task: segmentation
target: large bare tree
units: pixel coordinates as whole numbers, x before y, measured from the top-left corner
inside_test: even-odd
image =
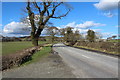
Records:
[[[66,16],[70,11],[70,9],[71,8],[67,7],[68,8],[64,7],[59,7],[65,4],[62,2],[32,2],[28,1],[27,3],[26,10],[27,8],[28,17],[31,28],[31,35],[32,43],[34,46],[38,46],[38,39],[41,34],[41,33],[45,27],[45,26],[49,20],[50,19],[52,18],[57,19],[61,19],[61,18]],[[61,14],[58,13],[57,15],[56,12],[58,9],[62,9],[62,10],[64,9],[62,8],[67,8],[65,9],[64,10],[65,13]],[[36,17],[40,19],[36,19],[38,20],[37,24],[37,26],[35,21],[36,15],[40,17]]]

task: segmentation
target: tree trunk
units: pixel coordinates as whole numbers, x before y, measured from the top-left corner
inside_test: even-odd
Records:
[[[34,46],[38,46],[38,39],[39,38],[35,37],[33,38],[32,39],[32,43]]]
[[[35,35],[32,31],[31,34],[32,43],[34,46],[38,46],[38,42],[39,36],[43,30],[44,29],[38,29],[37,33]]]

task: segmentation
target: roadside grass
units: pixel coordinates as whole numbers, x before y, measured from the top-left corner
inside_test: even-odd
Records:
[[[31,41],[23,41],[21,42],[2,42],[2,55],[14,54],[12,53],[14,53],[22,50],[30,47],[34,47],[33,46]],[[48,43],[46,41],[39,41],[39,45],[40,44]]]
[[[22,66],[30,64],[36,62],[45,57],[48,56],[51,51],[52,47],[51,49],[51,44],[48,45],[43,47],[42,48],[41,50],[37,52],[32,55],[32,59],[29,61],[28,61],[25,63],[20,66]]]
[[[120,40],[110,40],[107,42],[120,42]]]
[[[104,50],[93,48],[82,46],[73,46],[76,47],[88,49],[99,51],[104,52],[111,54],[118,54],[116,55],[120,54],[115,52],[110,52],[106,50]]]

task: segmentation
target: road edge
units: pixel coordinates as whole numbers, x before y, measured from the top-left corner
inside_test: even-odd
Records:
[[[98,53],[99,54],[108,55],[113,57],[120,58],[120,55],[118,54],[111,54],[109,53],[96,50],[85,48],[74,46],[67,45],[64,43],[63,42],[64,45],[75,48],[85,50]]]

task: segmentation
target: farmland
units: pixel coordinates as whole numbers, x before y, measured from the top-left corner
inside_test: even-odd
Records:
[[[2,54],[4,55],[11,54],[24,49],[28,48],[33,46],[31,42],[29,41],[23,41],[21,42],[3,42],[2,45]],[[39,41],[39,44],[47,43],[45,41]]]

